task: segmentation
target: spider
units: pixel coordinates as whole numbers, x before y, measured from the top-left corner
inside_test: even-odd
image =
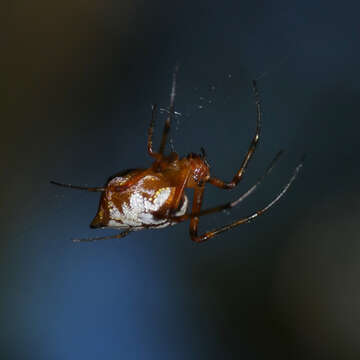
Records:
[[[303,159],[295,169],[291,178],[272,201],[264,207],[250,215],[200,235],[198,233],[199,218],[204,215],[214,213],[234,207],[254,192],[265,176],[269,174],[282,153],[278,152],[264,173],[252,187],[235,200],[221,205],[203,210],[201,209],[206,182],[221,189],[234,189],[243,177],[249,162],[253,156],[259,140],[261,127],[261,108],[259,92],[255,81],[251,82],[255,98],[256,110],[256,131],[239,169],[230,182],[226,182],[210,175],[210,169],[203,147],[200,154],[191,153],[181,159],[175,151],[171,151],[169,155],[164,154],[172,120],[175,113],[175,97],[177,68],[173,73],[168,115],[165,122],[158,152],[154,150],[152,140],[157,109],[157,105],[152,105],[152,118],[148,129],[147,152],[154,160],[151,166],[147,169],[133,169],[124,171],[111,177],[104,187],[85,187],[51,181],[52,184],[70,188],[102,193],[97,213],[90,225],[91,228],[113,228],[124,230],[115,235],[72,240],[74,241],[92,241],[124,237],[133,231],[145,229],[158,229],[177,224],[186,220],[190,219],[190,236],[193,241],[200,243],[231,229],[248,222],[263,214],[276,204],[287,191],[297,176],[303,164]],[[188,199],[184,192],[186,188],[194,189],[194,193],[191,212],[187,212],[188,204]]]

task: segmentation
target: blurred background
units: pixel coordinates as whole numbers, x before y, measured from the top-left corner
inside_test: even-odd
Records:
[[[360,207],[359,130],[359,2],[347,0],[338,4],[325,1],[181,1],[71,1],[15,0],[3,6],[2,81],[5,85],[0,148],[2,182],[1,191],[1,284],[0,359],[305,359],[360,359],[360,264],[359,219]],[[147,128],[151,117],[151,104],[168,107],[172,71],[176,62],[180,64],[176,102],[178,116],[171,132],[175,148],[182,156],[206,148],[213,175],[229,181],[241,163],[255,129],[255,109],[250,80],[258,79],[264,114],[261,142],[241,185],[229,192],[207,186],[204,207],[235,199],[255,182],[280,148],[287,152],[257,192],[229,213],[214,214],[200,219],[200,233],[249,214],[267,204],[285,184],[304,152],[308,156],[302,172],[285,197],[266,215],[200,245],[191,242],[187,223],[161,230],[138,232],[120,240],[75,244],[70,239],[114,234],[115,230],[91,230],[88,226],[97,210],[99,195],[49,185],[50,180],[90,186],[102,186],[109,176],[123,169],[149,166],[151,160],[146,153]],[[155,143],[159,142],[165,114],[158,116]]]

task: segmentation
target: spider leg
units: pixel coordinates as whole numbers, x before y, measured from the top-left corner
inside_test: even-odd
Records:
[[[269,175],[272,170],[279,159],[283,153],[283,150],[280,150],[273,159],[267,168],[265,172],[257,181],[253,186],[237,199],[236,200],[229,203],[229,208],[231,208],[237,205],[254,192],[256,189],[262,182],[267,175]]]
[[[210,214],[222,211],[228,209],[230,209],[236,206],[254,192],[257,188],[262,182],[267,175],[269,175],[272,170],[282,154],[283,154],[283,150],[280,150],[273,159],[267,168],[264,174],[258,179],[256,183],[252,186],[248,190],[235,200],[213,207],[201,210],[197,214],[192,213],[183,215],[178,217],[174,217],[173,220],[176,221],[181,222],[195,216],[201,216]]]
[[[169,113],[164,125],[162,137],[160,146],[159,150],[159,154],[162,156],[164,152],[168,134],[170,130],[171,121],[172,121],[174,115],[175,107],[176,84],[176,78],[178,69],[178,65],[177,64],[173,73],[172,82],[172,86],[171,90],[170,99]]]
[[[209,231],[202,235],[198,235],[197,231],[199,216],[201,216],[199,211],[195,211],[200,209],[202,198],[202,192],[199,190],[194,194],[193,217],[190,224],[190,231],[191,239],[196,242],[203,242],[221,233],[229,230],[242,224],[249,222],[255,218],[263,214],[267,211],[279,201],[288,190],[291,185],[296,178],[299,172],[303,165],[303,158],[299,165],[296,167],[292,176],[290,179],[275,198],[263,208],[246,217],[237,220],[229,224],[219,228]]]
[[[203,198],[204,190],[204,186],[205,185],[195,188],[192,209],[192,214],[196,214],[200,212],[201,207]],[[197,232],[199,220],[199,217],[195,215],[195,216],[191,218],[190,223],[190,234],[191,238],[193,241],[197,241],[198,236]]]
[[[126,236],[131,232],[134,231],[130,228],[118,234],[114,235],[98,237],[89,238],[75,239],[71,240],[74,242],[94,242],[100,240],[117,239],[122,238]]]
[[[231,189],[235,187],[239,182],[243,176],[247,167],[249,162],[253,155],[257,146],[259,140],[261,128],[261,105],[259,93],[257,87],[256,82],[257,81],[253,80],[252,84],[255,97],[256,108],[257,114],[257,120],[256,131],[254,136],[251,142],[247,153],[244,159],[240,168],[233,178],[231,182],[225,182],[219,179],[211,177],[209,180],[209,183],[217,187],[225,189]]]
[[[58,186],[70,188],[81,190],[84,190],[94,192],[104,192],[105,190],[105,188],[101,187],[90,187],[76,186],[76,185],[60,183],[55,181],[50,181],[50,183],[51,183]]]
[[[171,220],[181,222],[190,219],[196,216],[201,216],[215,213],[221,211],[233,208],[234,207],[244,200],[256,190],[259,185],[260,185],[267,175],[269,175],[272,170],[282,154],[283,154],[283,150],[280,150],[276,155],[267,168],[265,172],[257,181],[253,186],[235,200],[216,206],[202,210],[195,214],[195,213],[186,214],[181,216],[173,217]]]
[[[157,110],[157,106],[155,103],[152,107],[152,117],[149,128],[148,129],[148,135],[147,146],[148,154],[156,159],[156,160],[160,160],[161,156],[161,155],[153,150],[153,144],[152,140],[153,136],[155,121]]]

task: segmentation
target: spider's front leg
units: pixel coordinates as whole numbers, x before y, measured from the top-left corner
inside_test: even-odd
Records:
[[[256,211],[250,215],[239,219],[231,223],[213,230],[205,233],[199,236],[197,232],[198,227],[199,217],[210,213],[222,210],[225,206],[220,206],[216,208],[210,209],[207,211],[200,212],[202,201],[204,188],[203,187],[195,189],[193,206],[192,210],[192,214],[182,217],[181,220],[185,220],[185,218],[191,218],[190,227],[190,231],[191,239],[196,242],[203,242],[223,232],[227,231],[240,225],[249,222],[268,211],[271,208],[281,199],[295,180],[303,165],[304,157],[295,169],[291,178],[273,200],[269,202],[266,206],[261,209]]]
[[[209,183],[217,187],[224,189],[231,189],[235,187],[239,182],[243,176],[250,160],[255,152],[260,137],[261,125],[261,106],[259,94],[255,80],[253,80],[253,89],[255,96],[257,116],[257,122],[256,131],[254,136],[250,144],[250,146],[240,168],[233,178],[231,182],[225,182],[219,179],[212,177],[209,179]]]

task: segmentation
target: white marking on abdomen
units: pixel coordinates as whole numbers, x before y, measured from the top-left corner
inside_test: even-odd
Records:
[[[171,193],[171,188],[167,187],[159,190],[158,194],[151,200],[146,197],[140,192],[136,192],[130,195],[129,204],[123,203],[121,211],[109,200],[109,212],[111,223],[109,222],[108,226],[123,228],[124,227],[134,227],[144,225],[160,225],[167,221],[163,219],[155,219],[151,212],[156,212],[165,204]]]

